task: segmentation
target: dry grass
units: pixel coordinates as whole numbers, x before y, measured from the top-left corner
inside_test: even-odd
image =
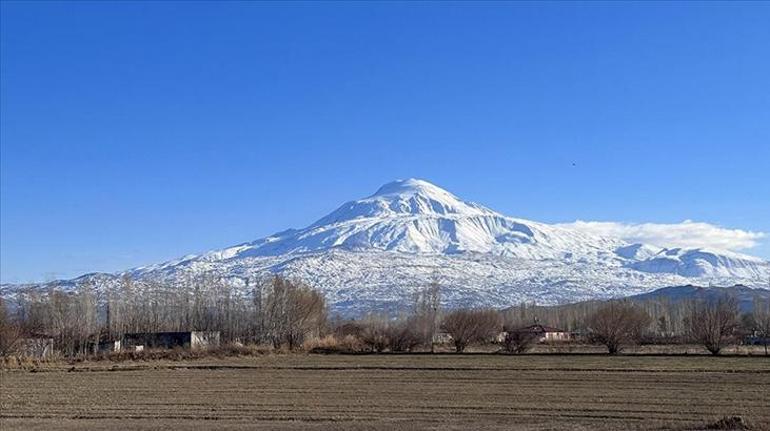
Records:
[[[770,361],[764,358],[738,357],[561,356],[441,355],[310,355],[295,354],[174,361],[89,362],[40,369],[36,372],[14,370],[1,372],[0,429],[156,429],[173,427],[195,429],[421,429],[705,429],[725,417],[740,416],[756,430],[770,427]]]
[[[363,344],[357,337],[350,335],[340,338],[333,336],[328,336],[318,339],[311,339],[305,342],[302,347],[304,351],[314,353],[351,353],[362,352],[366,349]]]

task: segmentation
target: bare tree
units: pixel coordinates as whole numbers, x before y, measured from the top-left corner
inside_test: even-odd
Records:
[[[456,352],[462,353],[469,344],[488,341],[492,340],[500,332],[501,324],[501,317],[497,311],[480,309],[481,310],[458,309],[445,316],[442,322],[442,328],[449,333],[455,346]]]
[[[98,346],[100,341],[121,339],[126,333],[140,332],[208,330],[221,332],[222,341],[229,342],[244,340],[260,341],[268,337],[276,346],[285,345],[294,348],[300,345],[306,337],[317,337],[326,326],[326,305],[322,295],[304,284],[277,278],[255,288],[239,279],[225,277],[213,272],[190,272],[172,282],[182,287],[170,289],[170,281],[162,278],[132,278],[128,275],[107,282],[98,278],[84,278],[72,290],[60,289],[56,282],[48,283],[48,291],[36,290],[17,294],[18,311],[14,316],[24,333],[54,338],[55,347],[65,355],[91,354]]]
[[[391,352],[408,352],[421,344],[421,337],[414,331],[410,321],[402,319],[402,321],[392,322],[389,328],[388,334],[389,348]]]
[[[6,356],[13,352],[19,339],[22,337],[22,328],[12,317],[7,309],[5,302],[1,297],[0,299],[0,357]]]
[[[731,296],[723,296],[713,300],[697,300],[690,302],[685,321],[686,328],[691,339],[704,345],[706,349],[714,355],[718,355],[726,341],[733,333],[738,325],[738,307],[737,300]]]
[[[538,340],[538,336],[530,331],[522,329],[518,329],[514,327],[506,325],[504,328],[505,334],[502,345],[504,350],[509,353],[513,353],[518,354],[523,353],[530,349]]]
[[[764,301],[756,300],[754,306],[754,319],[758,335],[761,337],[761,341],[764,347],[765,355],[768,356],[768,339],[770,339],[770,299]]]
[[[252,295],[254,310],[253,335],[253,340],[258,343],[261,342],[264,336],[264,323],[265,325],[262,303],[263,305],[263,283],[255,283],[255,286],[253,290]],[[246,285],[248,286],[250,280],[246,278]]]
[[[609,354],[616,354],[621,351],[624,345],[638,342],[642,334],[651,322],[650,316],[642,309],[626,301],[611,301],[602,305],[592,314],[588,316],[586,323],[594,341],[605,345],[608,349]]]
[[[359,336],[362,343],[373,352],[383,352],[390,344],[390,335],[391,331],[390,327],[390,323],[387,317],[383,315],[368,315],[362,325]]]
[[[714,300],[697,300],[690,302],[685,321],[689,336],[692,340],[701,344],[715,356],[719,353],[727,339],[731,336],[738,325],[738,303],[734,296],[722,296]]]
[[[429,286],[425,289],[417,292],[415,295],[413,315],[411,319],[411,324],[413,328],[413,332],[419,337],[421,343],[430,347],[431,353],[434,353],[434,339],[438,330],[439,325],[440,303],[440,285],[435,275]]]
[[[292,349],[302,344],[307,335],[318,336],[326,320],[327,312],[324,298],[320,293],[300,283],[290,281],[276,276],[271,283],[271,289],[266,300],[265,311],[270,336],[274,346],[278,347],[285,343]]]

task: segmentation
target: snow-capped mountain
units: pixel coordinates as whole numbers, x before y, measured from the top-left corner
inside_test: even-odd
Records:
[[[335,248],[353,251],[375,250],[424,255],[452,255],[473,252],[528,259],[561,259],[567,254],[591,254],[625,245],[620,241],[597,237],[550,225],[511,218],[474,203],[465,202],[448,192],[426,181],[411,179],[386,184],[373,195],[363,199],[349,202],[306,228],[299,230],[289,230],[254,242],[207,254],[204,258],[220,260],[224,258],[255,256],[270,256],[311,252]]]
[[[637,294],[657,288],[691,283],[758,286],[765,285],[770,277],[770,263],[758,258],[726,251],[698,249],[667,249],[647,244],[630,244],[620,239],[597,236],[569,228],[508,217],[483,206],[462,200],[445,190],[423,180],[409,179],[386,184],[371,196],[349,202],[304,229],[291,229],[253,242],[125,272],[113,277],[160,278],[173,285],[197,273],[213,273],[238,283],[276,273],[301,279],[322,290],[333,307],[342,312],[355,313],[372,308],[404,306],[416,291],[436,278],[442,285],[444,299],[450,305],[478,305],[502,307],[525,301],[533,301],[543,304]]]

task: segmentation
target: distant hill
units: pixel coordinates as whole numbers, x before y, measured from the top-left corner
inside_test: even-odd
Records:
[[[729,287],[704,287],[692,285],[685,285],[662,288],[646,293],[631,296],[627,298],[635,301],[664,300],[672,302],[676,302],[694,299],[714,300],[724,295],[733,295],[738,299],[741,312],[752,312],[754,303],[757,299],[765,301],[770,300],[770,289],[758,288],[752,288],[741,285],[737,285]]]
[[[753,288],[741,285],[729,286],[715,286],[705,287],[693,285],[684,285],[661,288],[645,293],[616,299],[626,299],[637,302],[666,302],[674,304],[694,299],[713,300],[725,295],[732,295],[738,299],[740,312],[752,312],[756,300],[770,301],[770,289],[760,288]],[[556,305],[537,305],[529,306],[533,309],[549,310],[566,309],[593,308],[606,300],[588,300]],[[517,305],[503,309],[504,312],[514,312],[521,306]]]
[[[684,319],[688,310],[686,300],[713,300],[725,295],[737,296],[740,313],[749,313],[754,311],[755,301],[762,301],[762,308],[770,301],[770,290],[763,288],[752,288],[741,285],[722,287],[704,287],[692,285],[683,285],[661,288],[647,293],[618,298],[632,301],[646,311],[652,318],[657,330],[661,321],[665,322],[666,328],[662,333],[681,335],[685,334]],[[524,303],[501,310],[506,321],[510,324],[524,326],[535,322],[574,331],[585,330],[585,318],[595,312],[606,300],[597,299],[550,306]]]

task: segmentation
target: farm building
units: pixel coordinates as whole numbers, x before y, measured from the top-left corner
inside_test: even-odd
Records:
[[[111,341],[113,340],[105,340],[99,342],[97,346],[97,352],[117,352],[121,351],[122,340]]]
[[[750,335],[745,336],[743,340],[743,344],[748,345],[770,345],[770,337],[764,335],[758,331],[753,331]]]
[[[434,334],[432,338],[432,342],[435,344],[446,344],[451,343],[453,339],[450,333],[446,331],[442,330],[440,330]]]
[[[125,334],[120,345],[122,349],[134,350],[153,349],[159,348],[168,349],[177,347],[195,349],[220,346],[220,331],[189,331],[187,332],[166,332],[144,333],[131,333]]]
[[[526,327],[518,328],[513,331],[518,332],[527,333],[531,334],[537,338],[538,342],[561,341],[567,341],[571,339],[570,333],[561,329],[556,328],[539,324],[535,324]],[[499,340],[505,338],[506,333],[504,332],[498,336]]]

